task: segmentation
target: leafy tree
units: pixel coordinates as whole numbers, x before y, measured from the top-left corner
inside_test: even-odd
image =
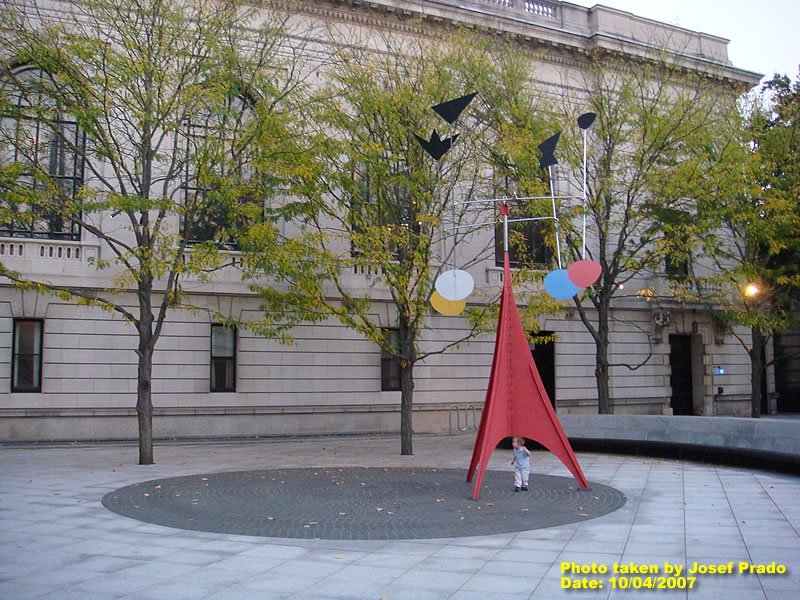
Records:
[[[791,82],[788,77],[777,75],[763,85],[759,94],[750,97],[744,107],[744,117],[730,127],[737,135],[738,167],[717,175],[717,185],[726,187],[729,192],[720,196],[720,200],[704,206],[705,217],[716,226],[716,235],[708,239],[708,254],[713,257],[719,292],[702,296],[715,311],[715,318],[719,328],[733,335],[749,355],[751,370],[751,417],[760,417],[764,374],[767,367],[784,357],[777,355],[767,361],[766,348],[773,334],[791,327],[796,322],[800,296],[800,184],[800,81]],[[741,326],[748,328],[749,336],[741,334]]]
[[[236,246],[243,225],[260,221],[265,229],[273,222],[264,218],[265,201],[279,189],[304,178],[296,104],[302,101],[302,32],[290,32],[285,21],[270,13],[255,20],[254,13],[233,3],[207,0],[88,0],[61,4],[57,14],[49,4],[5,2],[2,14],[3,44],[9,58],[3,62],[2,113],[2,172],[0,194],[0,227],[6,235],[57,237],[82,231],[102,242],[102,253],[93,266],[107,274],[109,285],[97,291],[78,282],[57,283],[0,265],[0,274],[21,287],[54,293],[67,300],[116,312],[136,328],[138,367],[137,404],[140,464],[153,464],[151,380],[153,353],[170,309],[190,304],[183,284],[187,279],[204,280],[226,263],[227,255],[219,250]],[[68,179],[63,174],[77,165],[87,176]],[[290,33],[297,34],[291,46],[285,44]]]
[[[597,261],[603,268],[598,282],[574,298],[578,315],[594,341],[599,413],[613,413],[613,404],[609,389],[610,368],[618,366],[636,370],[649,360],[649,355],[638,364],[612,363],[609,356],[612,314],[620,299],[631,295],[623,289],[627,283],[663,275],[667,257],[675,264],[687,259],[694,241],[703,239],[703,222],[690,216],[697,212],[696,200],[705,179],[705,168],[715,165],[710,152],[724,123],[719,117],[735,100],[734,90],[711,84],[707,78],[683,70],[665,60],[628,60],[623,62],[603,54],[591,56],[589,66],[576,81],[565,81],[566,92],[559,98],[563,132],[557,152],[562,171],[580,195],[582,155],[582,142],[574,120],[585,111],[598,115],[588,134],[586,218],[590,234],[586,257]],[[582,258],[581,205],[562,204],[564,265]]]
[[[339,56],[335,68],[329,71],[318,116],[321,154],[315,195],[307,196],[304,236],[295,256],[316,266],[318,277],[295,278],[290,293],[263,292],[267,322],[276,311],[295,310],[305,313],[309,319],[333,317],[379,346],[384,354],[398,360],[401,397],[401,454],[412,454],[414,367],[430,356],[448,351],[481,331],[488,307],[469,309],[471,327],[456,339],[439,342],[424,339],[432,312],[430,301],[437,275],[451,268],[466,269],[490,256],[494,248],[467,226],[485,222],[470,206],[454,203],[490,195],[491,179],[485,172],[485,152],[492,132],[487,114],[488,104],[479,94],[452,129],[429,108],[433,105],[475,91],[494,89],[497,70],[485,49],[438,41],[404,40],[384,35],[368,44],[354,43]],[[435,128],[443,138],[460,135],[450,151],[438,162],[425,153],[413,134],[428,139]],[[271,259],[256,237],[250,240],[248,262],[256,277]],[[374,307],[380,301],[391,307],[387,321]],[[364,49],[378,45],[381,52]]]

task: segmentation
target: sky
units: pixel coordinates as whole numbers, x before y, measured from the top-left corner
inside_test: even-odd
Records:
[[[766,79],[770,79],[775,72],[788,75],[793,80],[797,79],[800,60],[800,0],[594,0],[567,0],[573,4],[589,7],[599,4],[626,11],[648,18],[729,39],[728,55],[734,66],[764,74]]]

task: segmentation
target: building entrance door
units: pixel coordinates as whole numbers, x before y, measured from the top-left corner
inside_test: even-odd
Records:
[[[778,412],[800,412],[800,329],[786,331],[776,334],[774,344],[774,352],[778,359],[775,365],[775,385],[778,395],[777,408]]]
[[[530,345],[532,355],[542,380],[545,389],[550,399],[553,409],[556,405],[555,364],[555,342],[551,340],[545,343],[536,343]],[[555,334],[550,331],[540,331],[535,335],[540,336],[552,336]]]
[[[672,389],[671,404],[674,415],[694,415],[693,406],[692,350],[692,335],[669,335],[670,349],[670,365],[671,369],[670,384]]]

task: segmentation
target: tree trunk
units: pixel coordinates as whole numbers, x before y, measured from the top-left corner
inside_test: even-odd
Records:
[[[762,400],[761,396],[762,390],[762,379],[764,375],[764,362],[763,358],[764,354],[764,339],[762,333],[756,328],[751,328],[752,342],[752,346],[749,353],[751,366],[751,389],[750,393],[751,405],[751,418],[760,418]]]
[[[401,394],[401,455],[413,455],[413,424],[412,420],[413,404],[414,381],[413,376],[413,363],[402,359],[400,370]]]
[[[608,308],[601,305],[598,308],[598,321],[597,336],[595,341],[596,345],[596,365],[595,372],[598,395],[598,414],[609,414],[613,413],[613,408],[610,396],[609,381],[608,341],[609,337]]]
[[[414,382],[413,371],[416,360],[416,354],[415,339],[417,331],[408,316],[407,306],[399,305],[398,328],[398,337],[400,361],[401,406],[400,410],[401,416],[401,455],[413,455],[413,424],[412,419]]]
[[[153,409],[151,393],[152,389],[151,383],[152,375],[152,350],[148,349],[142,350],[141,347],[138,353],[137,411],[139,430],[139,465],[150,465],[154,463],[153,446]]]
[[[137,328],[139,336],[139,344],[136,352],[138,357],[137,408],[137,413],[139,429],[139,465],[150,465],[154,463],[153,446],[153,416],[152,393],[152,366],[154,346],[153,331],[153,324],[154,320],[151,304],[152,281],[142,280],[139,285],[138,296],[140,312]]]

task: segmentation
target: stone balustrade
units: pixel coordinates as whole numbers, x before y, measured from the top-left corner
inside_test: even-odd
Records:
[[[44,239],[31,239],[0,237],[0,260],[7,260],[15,258],[26,259],[42,259],[52,261],[65,261],[78,262],[87,260],[91,258],[97,258],[99,247],[98,243],[92,243],[62,240]]]
[[[516,12],[528,16],[540,17],[548,19],[558,19],[558,5],[551,3],[532,0],[483,0],[477,3],[499,6],[510,11]]]

